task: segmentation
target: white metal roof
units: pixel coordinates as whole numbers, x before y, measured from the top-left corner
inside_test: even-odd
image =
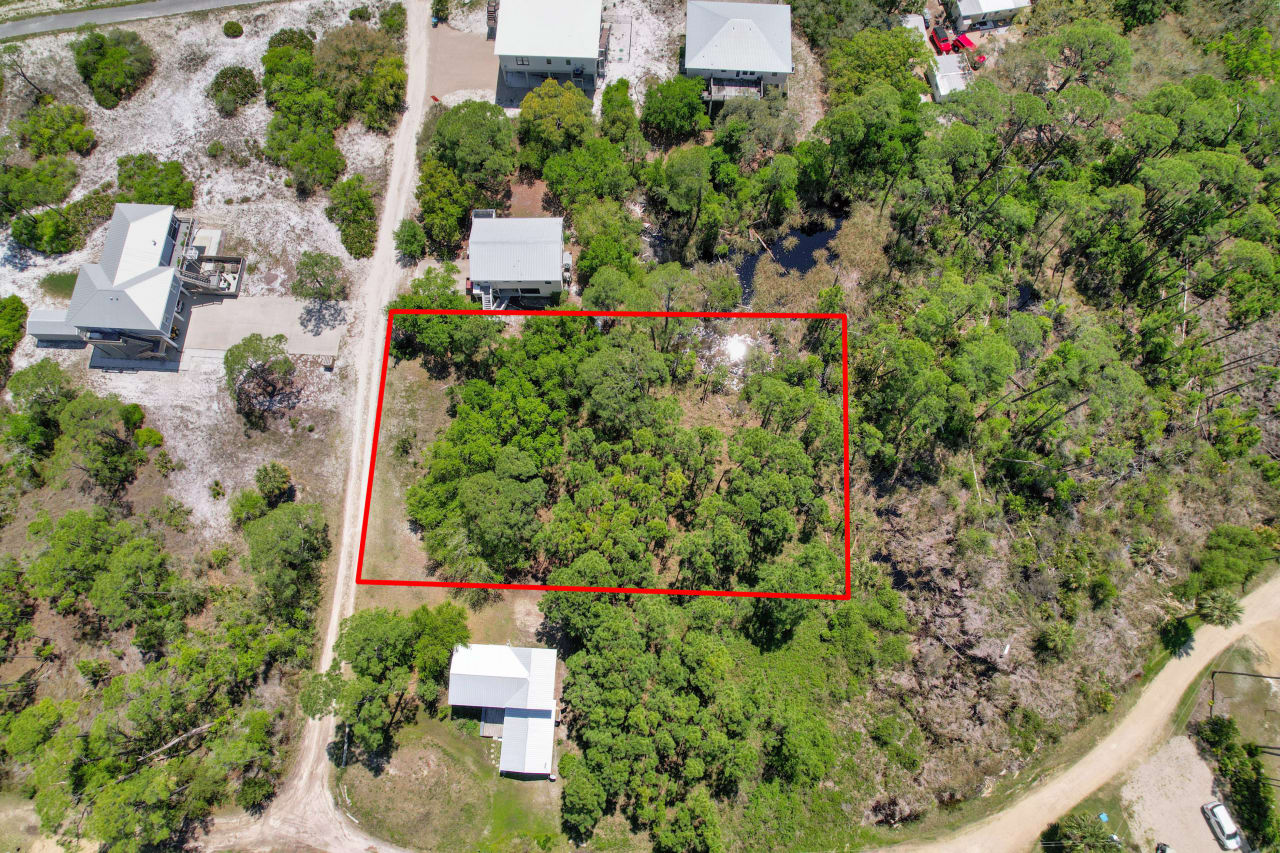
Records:
[[[455,647],[450,670],[449,705],[504,708],[510,713],[511,709],[555,711],[554,695],[556,659],[555,650],[480,644]]]
[[[985,14],[997,14],[1005,12],[1012,13],[1031,6],[1030,0],[955,0],[957,8],[961,17],[973,17]]]
[[[559,281],[562,275],[563,237],[563,218],[536,217],[532,218],[473,218],[469,247],[471,280],[479,282]]]
[[[554,723],[552,711],[539,710],[507,709],[504,716],[499,767],[500,772],[542,775],[552,773],[554,738]]]
[[[945,99],[949,94],[966,88],[970,79],[971,74],[964,60],[956,54],[943,54],[936,57],[936,69],[932,68],[928,69],[927,73],[935,93],[939,99]]]
[[[793,69],[791,50],[791,10],[789,5],[734,2],[711,2],[707,0],[689,0],[687,7],[685,67],[693,69],[779,73],[790,73]]]
[[[922,15],[914,14],[907,14],[900,17],[900,26],[910,29],[913,29],[920,33],[927,43],[928,37],[927,25]]]
[[[45,337],[78,337],[78,330],[72,325],[66,321],[66,311],[53,309],[33,309],[29,312],[26,324],[26,329],[28,333],[38,338]]]
[[[553,57],[595,59],[599,53],[602,9],[602,0],[502,0],[499,7],[494,47],[495,56]]]
[[[172,205],[116,204],[99,263],[81,265],[66,317],[67,322],[80,328],[105,328],[132,331],[165,333],[180,291],[172,267],[160,265],[174,211]]]

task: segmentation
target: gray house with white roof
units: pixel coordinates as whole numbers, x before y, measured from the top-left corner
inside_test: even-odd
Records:
[[[469,259],[469,286],[472,296],[480,298],[483,308],[503,308],[512,300],[527,304],[546,304],[562,291],[566,264],[563,240],[563,219],[558,217],[497,218],[492,211],[474,211],[468,247]]]
[[[177,216],[173,206],[138,204],[116,204],[99,261],[81,265],[69,306],[65,311],[42,309],[31,311],[27,329],[41,345],[83,341],[95,347],[90,367],[177,367],[193,294],[236,296],[244,270],[244,258],[217,256],[205,251],[218,243],[220,231],[197,231],[193,220]]]
[[[794,71],[791,49],[791,11],[789,5],[734,2],[712,2],[708,0],[689,0],[687,6],[686,39],[684,65],[686,75],[703,77],[709,81],[709,98],[714,101],[736,96],[761,97],[767,85],[785,88],[788,76]]]
[[[570,80],[584,89],[594,90],[597,76],[603,73],[608,41],[608,29],[602,26],[602,0],[502,0],[496,11],[497,19],[494,52],[499,58],[500,75],[508,85],[521,88],[539,86],[545,79]]]
[[[450,669],[448,701],[451,706],[478,707],[482,712],[481,735],[499,738],[502,742],[498,771],[526,776],[549,776],[553,771],[554,752],[556,655],[554,650],[498,645],[473,644],[455,647]]]

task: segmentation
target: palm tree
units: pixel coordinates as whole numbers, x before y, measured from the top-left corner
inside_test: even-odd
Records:
[[[1196,603],[1196,613],[1207,623],[1225,627],[1238,623],[1242,617],[1243,610],[1236,597],[1228,591],[1219,589],[1206,592],[1198,597]]]

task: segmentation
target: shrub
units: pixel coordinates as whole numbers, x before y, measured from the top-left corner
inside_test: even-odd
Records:
[[[278,462],[270,462],[259,467],[255,473],[255,483],[259,492],[267,502],[268,506],[273,508],[290,497],[293,491],[293,486],[289,470]]]
[[[448,0],[432,0],[431,11],[433,17],[441,21],[447,20],[449,15],[449,4]]]
[[[12,353],[24,335],[28,309],[25,303],[16,295],[11,295],[0,300],[0,380],[7,376],[10,370]]]
[[[372,19],[372,13],[368,6],[358,6],[349,11],[349,18],[351,21],[366,22]]]
[[[76,669],[88,684],[95,686],[103,680],[110,672],[110,666],[106,661],[94,659],[84,659],[76,662]]]
[[[1234,525],[1222,524],[1211,531],[1188,579],[1178,586],[1177,594],[1186,599],[1194,599],[1202,593],[1216,589],[1242,587],[1258,574],[1269,559],[1274,559],[1275,533],[1265,529],[1259,531]]]
[[[143,427],[135,430],[135,442],[139,448],[146,448],[159,447],[163,445],[163,437],[161,433],[153,428],[149,427]]]
[[[657,142],[670,143],[682,141],[709,127],[709,121],[702,98],[705,83],[701,78],[680,76],[656,85],[647,92],[641,115],[641,123],[647,133]]]
[[[387,34],[400,39],[405,33],[407,26],[407,13],[404,5],[399,2],[395,2],[383,9],[379,15],[379,27]]]
[[[1043,659],[1054,661],[1061,661],[1067,657],[1074,645],[1074,629],[1070,622],[1063,620],[1056,620],[1043,628],[1037,636],[1035,642],[1035,651]]]
[[[61,155],[73,152],[82,155],[88,155],[97,142],[93,131],[87,127],[87,113],[77,106],[49,101],[45,101],[11,124],[11,129],[22,147],[28,149],[35,158],[53,155]]]
[[[154,154],[144,153],[119,157],[117,183],[121,191],[118,200],[146,204],[173,205],[180,208],[191,208],[194,202],[194,183],[185,179],[184,167],[177,161],[159,161]]]
[[[213,101],[220,115],[227,117],[234,115],[239,108],[252,102],[261,90],[258,80],[251,70],[242,66],[228,66],[218,71],[205,93]]]
[[[290,47],[310,53],[314,48],[314,38],[309,32],[295,28],[284,28],[273,34],[268,43],[268,49],[274,49],[280,47]]]
[[[263,495],[254,490],[246,490],[235,493],[229,506],[233,523],[241,527],[267,514],[269,507]]]
[[[325,214],[338,228],[343,245],[354,258],[366,258],[373,254],[377,225],[377,212],[372,195],[367,188],[363,175],[357,174],[334,186],[330,194],[331,203],[326,209]]]
[[[70,43],[78,73],[89,88],[96,102],[105,109],[111,109],[134,94],[145,82],[155,67],[155,54],[136,32],[124,30],[114,30],[108,33],[89,32],[86,36]]]
[[[23,215],[14,220],[11,227],[11,235],[18,244],[36,251],[48,254],[63,254],[74,250],[83,245],[83,238],[64,209],[52,208],[33,215]]]
[[[412,261],[418,261],[425,256],[427,248],[427,237],[422,227],[415,219],[403,219],[394,233],[394,241],[397,252],[402,256]]]
[[[259,812],[275,794],[275,787],[272,781],[266,777],[257,776],[243,779],[236,794],[236,804],[241,808],[250,812]]]
[[[233,39],[241,37],[244,32],[243,26],[235,20],[224,22],[222,29],[225,36]]]
[[[404,97],[408,79],[400,45],[387,33],[354,23],[326,33],[316,47],[314,55],[314,77],[332,95],[339,119],[344,121],[358,114],[368,129],[383,131],[389,129],[395,118],[404,107]]]
[[[295,268],[296,277],[291,286],[292,293],[301,298],[327,300],[336,300],[345,298],[348,287],[348,280],[343,268],[341,258],[325,253],[304,250]]]

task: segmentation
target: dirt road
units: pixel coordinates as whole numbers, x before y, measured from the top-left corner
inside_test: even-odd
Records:
[[[1280,574],[1242,600],[1244,611],[1242,622],[1229,628],[1206,626],[1197,630],[1190,654],[1170,661],[1144,690],[1134,706],[1105,738],[1074,764],[1041,783],[1005,809],[946,838],[931,843],[910,843],[893,847],[894,853],[1022,853],[1031,848],[1047,825],[1113,777],[1138,763],[1167,740],[1172,716],[1181,697],[1203,668],[1234,642],[1256,630],[1270,630],[1280,611]]]
[[[338,564],[318,668],[329,668],[340,620],[351,612],[355,595],[354,580],[374,416],[376,381],[380,369],[385,327],[384,308],[407,273],[398,265],[392,232],[409,209],[416,180],[416,136],[422,124],[428,98],[428,47],[429,17],[427,0],[407,0],[407,108],[396,133],[383,210],[374,254],[361,299],[361,318],[351,342],[356,377],[350,404],[350,463],[347,473]],[[369,850],[400,851],[395,845],[369,837],[335,805],[329,787],[331,764],[326,749],[335,731],[333,718],[306,723],[292,770],[262,818],[241,818],[217,821],[201,846],[210,850],[262,851],[308,847],[339,853],[364,853]]]

